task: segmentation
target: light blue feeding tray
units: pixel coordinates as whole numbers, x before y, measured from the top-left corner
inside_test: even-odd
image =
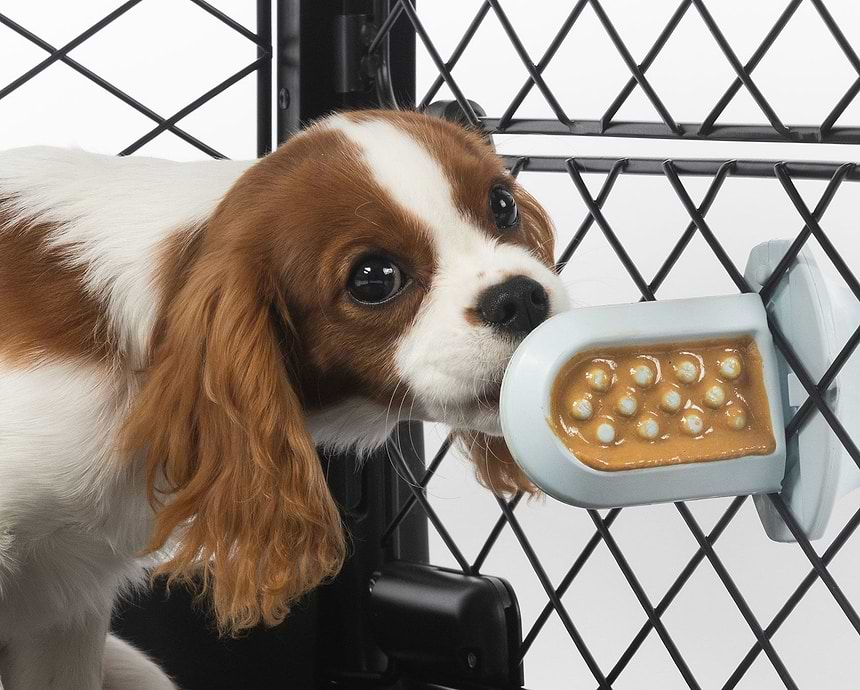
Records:
[[[578,309],[557,315],[532,332],[516,351],[503,380],[501,399],[501,418],[504,434],[514,458],[533,482],[551,495],[567,503],[586,508],[619,507],[688,499],[779,491],[785,468],[785,445],[782,408],[776,356],[760,298],[754,294],[743,295],[656,302]],[[613,471],[597,470],[578,460],[550,426],[552,388],[562,367],[579,353],[606,347],[624,347],[723,339],[735,339],[752,337],[762,358],[764,378],[776,448],[771,454],[721,460]]]
[[[517,463],[538,487],[563,502],[586,508],[607,508],[714,497],[779,492],[807,535],[814,539],[822,535],[837,498],[860,484],[860,471],[817,411],[787,448],[784,426],[808,396],[775,350],[764,305],[757,294],[735,295],[585,308],[562,313],[542,324],[526,338],[514,354],[503,381],[501,396],[501,422],[506,441]],[[770,454],[610,471],[597,469],[579,460],[551,427],[551,393],[560,371],[578,354],[603,348],[612,349],[654,345],[752,338],[760,355],[775,448]],[[810,253],[804,249],[783,278],[768,308],[815,380],[823,375],[849,334],[860,322],[860,307],[852,295],[845,296],[826,282]],[[775,241],[754,248],[745,273],[750,284],[759,289],[788,248],[789,242]],[[860,424],[860,385],[833,389],[826,399],[849,433]],[[778,541],[793,539],[769,500],[757,495],[756,504],[768,535]],[[856,382],[860,366],[849,360],[838,380]]]

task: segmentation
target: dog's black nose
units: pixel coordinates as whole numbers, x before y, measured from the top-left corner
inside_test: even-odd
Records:
[[[547,318],[549,311],[549,298],[543,286],[536,281],[523,275],[518,275],[491,287],[484,291],[479,298],[477,308],[483,321],[500,331],[515,335],[526,335]]]

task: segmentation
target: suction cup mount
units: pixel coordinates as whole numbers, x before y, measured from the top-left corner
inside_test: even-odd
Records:
[[[810,375],[817,380],[821,378],[860,321],[860,304],[847,288],[833,283],[822,271],[811,251],[805,246],[781,280],[766,308],[786,335]],[[814,411],[800,430],[787,444],[786,470],[780,495],[809,539],[817,539],[823,535],[837,499],[860,486],[860,469],[846,451],[821,414]],[[852,439],[860,439],[860,357],[851,357],[844,365],[837,380],[823,396]],[[787,240],[771,240],[752,249],[744,275],[751,285],[760,290],[790,246]],[[805,390],[780,354],[777,354],[784,418],[790,420],[808,397]],[[793,537],[767,496],[755,496],[754,501],[766,533],[774,541],[794,541]]]

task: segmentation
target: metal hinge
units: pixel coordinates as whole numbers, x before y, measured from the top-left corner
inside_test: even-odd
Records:
[[[336,15],[334,23],[335,73],[335,89],[337,93],[350,93],[364,91],[369,88],[372,76],[376,74],[378,55],[369,56],[368,49],[377,30],[370,16],[363,14]]]

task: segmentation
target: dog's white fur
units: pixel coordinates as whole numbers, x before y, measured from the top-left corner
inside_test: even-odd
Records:
[[[164,690],[175,686],[144,654],[106,635],[110,610],[118,592],[141,579],[142,567],[135,555],[147,541],[151,520],[142,475],[114,457],[113,440],[133,390],[131,373],[45,356],[27,367],[3,361],[0,354],[0,674],[6,690],[93,690],[97,688]],[[39,147],[0,153],[0,197],[13,198],[17,220],[27,218],[59,224],[49,243],[69,248],[73,261],[85,269],[86,288],[106,303],[122,349],[132,366],[142,366],[159,306],[155,252],[172,233],[188,232],[211,214],[220,199],[251,162],[176,163],[147,158],[121,159],[75,151]],[[427,151],[388,122],[357,123],[335,118],[327,124],[341,130],[358,146],[381,188],[432,228],[440,268],[413,326],[397,347],[396,366],[424,405],[414,416],[498,433],[496,413],[463,407],[475,394],[476,381],[496,379],[514,346],[485,328],[465,325],[463,311],[483,289],[505,276],[520,272],[539,280],[549,291],[553,312],[567,306],[560,281],[527,250],[494,242],[455,210],[448,180]],[[370,447],[383,441],[395,422],[382,408],[357,400],[312,416],[307,423],[317,442],[340,446],[359,441]]]
[[[376,182],[399,204],[410,211],[430,229],[438,262],[433,288],[423,303],[412,328],[402,339],[397,351],[396,361],[399,373],[424,404],[421,409],[413,408],[412,414],[420,419],[445,423],[498,435],[501,430],[496,412],[479,406],[463,409],[467,402],[475,399],[477,385],[497,382],[501,364],[512,356],[515,343],[498,337],[489,327],[465,327],[463,314],[483,290],[512,275],[525,275],[539,281],[548,292],[553,312],[568,308],[568,297],[559,279],[540,261],[522,248],[501,243],[487,236],[458,210],[452,198],[451,186],[439,164],[421,144],[385,121],[355,122],[342,116],[333,119],[332,124],[359,146]]]

